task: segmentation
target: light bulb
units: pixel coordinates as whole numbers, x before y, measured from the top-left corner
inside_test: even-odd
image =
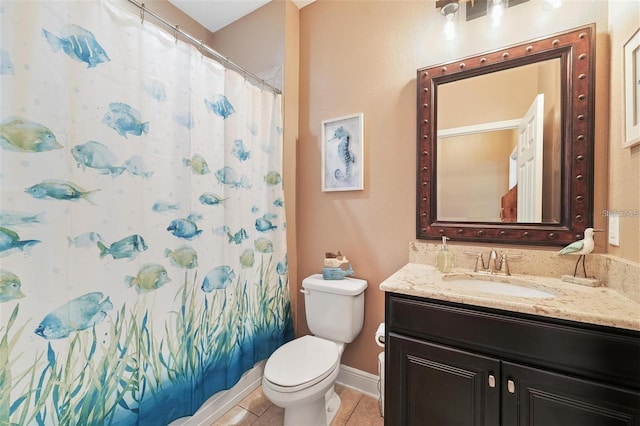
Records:
[[[459,6],[457,2],[452,2],[442,7],[441,12],[445,20],[444,29],[443,29],[446,40],[452,40],[456,36],[458,29],[457,21],[458,15],[458,10]]]
[[[491,24],[494,28],[500,26],[501,20],[504,13],[504,4],[502,0],[490,0],[490,16]]]
[[[450,40],[454,39],[457,33],[457,26],[454,20],[454,14],[450,14],[445,16],[445,21],[444,30],[445,38],[446,40]]]
[[[543,9],[547,11],[552,10],[559,8],[562,4],[562,0],[545,0],[544,2]]]

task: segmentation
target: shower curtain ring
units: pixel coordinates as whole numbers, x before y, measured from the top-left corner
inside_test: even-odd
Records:
[[[179,29],[179,25],[176,25],[174,29],[175,44],[176,43],[177,45],[178,39],[178,35],[180,30]]]
[[[145,3],[142,3],[140,7],[140,12],[141,24],[145,23],[144,22],[145,14]]]
[[[199,49],[202,56],[204,56],[204,49],[203,42],[201,39],[200,42]]]

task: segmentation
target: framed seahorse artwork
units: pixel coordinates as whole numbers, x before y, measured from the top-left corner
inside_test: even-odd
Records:
[[[322,192],[364,190],[364,123],[363,112],[351,115],[322,121],[321,134],[322,162]]]

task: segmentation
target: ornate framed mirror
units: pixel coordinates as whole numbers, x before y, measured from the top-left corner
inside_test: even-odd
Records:
[[[595,70],[595,23],[587,26],[466,58],[417,70],[417,239],[437,239],[448,235],[452,240],[537,245],[563,245],[581,238],[585,228],[593,225],[593,170]]]

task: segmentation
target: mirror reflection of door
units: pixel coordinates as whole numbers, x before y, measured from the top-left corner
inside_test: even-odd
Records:
[[[537,223],[542,221],[543,146],[543,128],[544,94],[538,94],[518,126],[517,172],[517,222]]]
[[[495,222],[560,223],[561,197],[561,159],[562,117],[560,77],[561,68],[559,58],[438,85],[437,102],[436,200],[438,221],[467,222]],[[520,194],[524,176],[517,178],[519,184],[515,187],[509,181],[511,155],[518,143],[518,126],[539,93],[545,99],[536,119],[540,125],[535,133],[538,138],[536,160],[539,164],[535,186]],[[513,197],[512,217],[503,205],[505,197]],[[525,209],[534,212],[525,216]]]

